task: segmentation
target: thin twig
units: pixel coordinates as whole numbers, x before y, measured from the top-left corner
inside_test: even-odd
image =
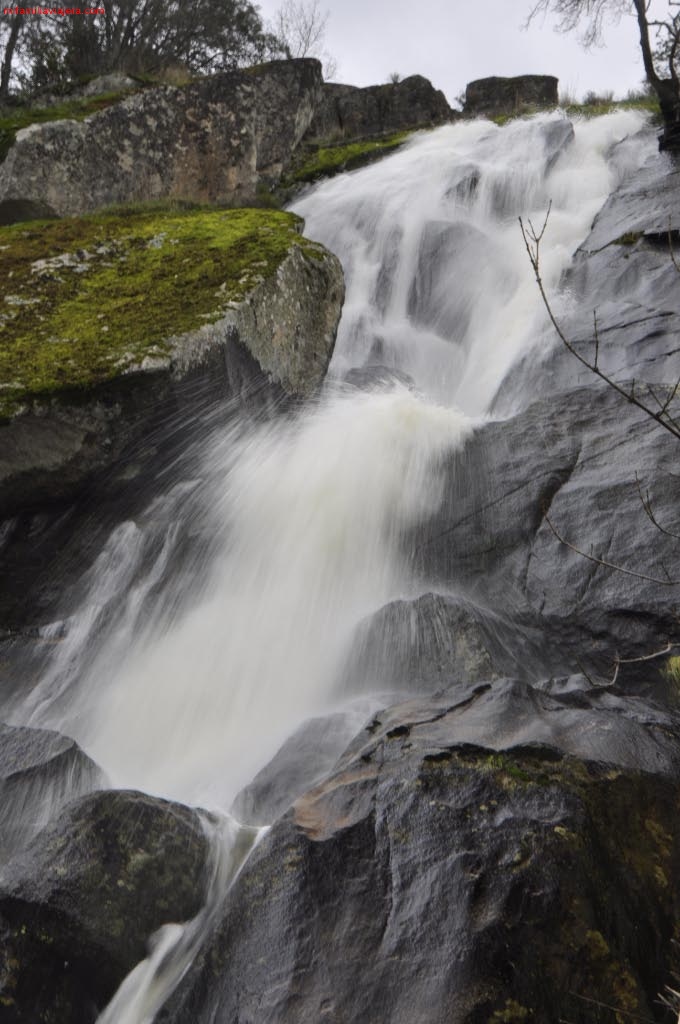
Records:
[[[674,643],[668,642],[666,647],[651,654],[628,659],[622,659],[617,655],[614,660],[615,668],[615,673],[611,680],[609,685],[614,685],[618,677],[619,669],[621,665],[626,665],[644,662],[658,658],[670,653],[674,649],[680,647],[680,643]]]
[[[680,535],[672,532],[661,525],[658,521],[655,515],[652,507],[650,495],[647,489],[643,495],[640,479],[636,472],[636,483],[638,492],[644,511],[657,530],[675,540],[680,541]]]
[[[645,1022],[645,1024],[656,1024],[651,1018],[642,1016],[601,1001],[595,999],[580,995],[574,992],[569,992],[569,995],[590,1004],[611,1010],[615,1013],[640,1021]]]
[[[676,439],[680,440],[680,425],[676,424],[665,409],[661,408],[658,412],[635,396],[635,383],[628,391],[600,369],[596,362],[599,357],[599,344],[598,331],[595,338],[596,350],[596,359],[594,363],[583,356],[567,338],[555,316],[547,296],[540,271],[540,245],[546,230],[552,204],[550,201],[541,230],[537,233],[530,219],[526,228],[523,219],[519,216],[519,222],[525,247],[532,267],[542,300],[551,322],[559,338],[568,351],[583,365],[607,384],[627,401],[635,406],[673,435]]]
[[[584,551],[561,536],[551,519],[546,509],[544,511],[544,518],[556,538],[565,546],[576,553],[600,566],[608,568],[639,579],[665,586],[671,586],[680,585],[680,580],[666,579],[650,576],[646,574],[638,572],[608,561],[593,554]]]

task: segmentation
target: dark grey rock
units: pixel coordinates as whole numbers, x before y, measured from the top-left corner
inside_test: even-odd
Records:
[[[426,594],[413,601],[401,600],[391,602],[360,625],[353,641],[351,654],[342,674],[349,692],[409,692],[426,693],[445,688],[462,679],[473,681],[489,680],[498,675],[490,650],[496,643],[500,628],[493,615],[485,624],[484,612],[467,602],[439,594]]]
[[[368,365],[358,368],[353,368],[346,373],[343,379],[346,384],[361,390],[391,390],[397,385],[411,389],[415,387],[413,379],[407,374],[399,370],[383,365],[369,363]]]
[[[475,226],[461,222],[431,221],[425,225],[420,242],[417,267],[408,298],[408,312],[414,323],[431,329],[443,337],[452,341],[463,342],[478,303],[483,303],[488,295],[492,294],[500,298],[511,293],[515,278],[509,277],[504,263],[496,257],[491,239]],[[457,279],[462,273],[466,278],[466,288],[459,291],[456,286]],[[470,286],[470,266],[475,267],[474,288]]]
[[[209,846],[197,814],[187,808],[138,793],[104,791],[70,805],[6,870],[0,889],[0,997],[4,1022],[93,1022],[127,973],[146,955],[148,937],[164,923],[185,921],[198,913],[203,902]]]
[[[677,719],[643,702],[568,686],[560,698],[505,679],[492,685],[464,685],[439,698],[423,699],[380,713],[343,757],[336,770],[279,821],[256,849],[227,897],[222,921],[158,1020],[168,1022],[231,1020],[261,1024],[314,1024],[321,1020],[401,1024],[486,1024],[491,1021],[592,1022],[594,999],[653,1020],[659,990],[679,958],[670,940],[677,916],[679,855]],[[597,744],[597,760],[583,759]],[[492,748],[479,745],[493,735]]]
[[[0,879],[5,861],[24,846],[48,821],[57,817],[66,803],[102,786],[104,782],[103,773],[72,739],[52,731],[0,724]]]
[[[678,207],[678,197],[680,193],[680,172],[675,161],[667,154],[654,154],[649,159],[643,169],[631,177],[615,190],[596,217],[591,232],[581,248],[587,252],[593,252],[625,236],[638,233],[644,236],[667,236],[669,230],[676,232],[680,229],[680,211]]]
[[[321,100],[308,131],[307,138],[317,140],[348,140],[413,128],[435,126],[452,120],[456,117],[441,91],[435,89],[426,78],[415,74],[399,82],[361,88],[347,85],[325,83]]]
[[[369,716],[369,702],[364,702],[352,708],[306,721],[289,737],[272,759],[236,797],[230,812],[239,820],[254,825],[269,825],[292,805],[294,801],[313,786],[331,770],[358,730]]]
[[[592,362],[595,354],[594,318],[597,314],[598,360],[601,370],[616,380],[674,384],[680,375],[680,292],[677,273],[669,252],[668,228],[677,233],[680,223],[674,213],[680,206],[680,181],[667,156],[657,154],[654,134],[646,131],[615,147],[617,151],[629,145],[648,148],[650,155],[642,171],[632,176],[625,170],[630,156],[621,153],[621,183],[595,218],[593,229],[580,248],[562,283],[567,301],[556,290],[548,297],[565,334],[582,356]],[[535,348],[509,375],[500,388],[494,407],[501,412],[516,408],[523,395],[537,392],[545,394],[593,381],[593,374],[560,344],[551,326],[542,345]]]
[[[449,460],[447,492],[440,513],[433,518],[425,532],[411,538],[422,574],[448,588],[459,587],[484,606],[501,613],[509,609],[516,621],[545,630],[545,652],[553,658],[551,672],[576,672],[580,663],[595,665],[606,675],[612,675],[615,657],[638,657],[656,652],[677,635],[676,603],[678,586],[663,586],[667,570],[678,580],[678,541],[660,532],[644,514],[635,477],[650,494],[659,523],[677,532],[677,441],[607,387],[592,387],[556,395],[537,403],[514,418],[480,427],[461,452]],[[546,511],[559,535],[575,546],[640,574],[629,575],[595,564],[560,541],[546,519]]]
[[[558,79],[552,76],[538,75],[523,75],[510,78],[491,77],[473,81],[467,84],[464,110],[464,114],[470,116],[486,114],[519,113],[526,109],[553,107],[558,105]]]
[[[168,197],[207,202],[253,202],[259,185],[276,184],[310,123],[321,95],[322,77],[319,61],[303,59],[276,62],[204,78],[183,88],[165,87],[142,90],[82,121],[64,120],[33,125],[20,131],[0,170],[0,223],[9,223],[26,215],[34,216],[34,205],[54,216],[67,216],[90,212],[114,203],[144,201]]]

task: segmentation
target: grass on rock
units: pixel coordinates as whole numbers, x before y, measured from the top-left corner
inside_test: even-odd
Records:
[[[20,223],[0,230],[0,417],[8,417],[30,398],[98,385],[138,366],[145,358],[168,356],[168,339],[222,318],[229,306],[240,300],[262,279],[273,274],[294,244],[317,256],[317,246],[300,235],[301,219],[287,213],[257,209],[186,208],[154,205],[121,208],[86,217]]]

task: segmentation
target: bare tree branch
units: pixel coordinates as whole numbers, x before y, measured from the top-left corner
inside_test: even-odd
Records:
[[[614,661],[615,667],[615,671],[609,685],[613,685],[616,683],[621,665],[635,664],[645,662],[656,659],[670,653],[671,651],[680,647],[680,644],[669,642],[664,648],[651,654],[628,659],[622,659],[617,655]]]
[[[677,393],[679,381],[667,402],[662,404],[650,388],[650,392],[659,405],[658,412],[635,394],[635,381],[629,390],[619,384],[610,376],[599,368],[599,335],[596,314],[594,319],[595,333],[594,341],[595,349],[595,360],[591,361],[582,355],[571,341],[567,338],[552,309],[546,293],[540,270],[540,245],[546,230],[551,209],[550,203],[541,229],[538,233],[529,219],[527,228],[520,216],[519,222],[524,242],[544,306],[556,333],[567,350],[583,365],[607,384],[627,401],[638,408],[680,441],[680,426],[668,412],[670,403]]]
[[[642,487],[638,474],[636,472],[636,483],[639,496],[645,513],[656,528],[662,533],[675,540],[680,541],[680,535],[668,530],[659,523],[654,513],[648,489],[643,494]]]
[[[592,553],[587,552],[565,539],[558,531],[546,510],[544,510],[543,516],[551,531],[560,543],[586,559],[600,566],[611,569],[632,577],[664,586],[673,586],[680,585],[680,579],[663,578],[651,576],[625,567],[602,558]]]

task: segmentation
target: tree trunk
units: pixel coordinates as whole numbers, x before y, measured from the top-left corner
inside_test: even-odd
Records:
[[[659,141],[660,149],[680,154],[680,89],[676,75],[672,74],[670,78],[660,78],[655,68],[652,49],[649,36],[649,25],[647,15],[647,0],[633,0],[636,11],[640,36],[640,44],[647,80],[657,95],[664,123],[663,131]],[[674,51],[672,51],[671,62],[674,57]]]
[[[24,15],[19,14],[14,16],[11,22],[11,26],[0,70],[0,102],[5,102],[9,94],[9,87],[14,53],[24,20]]]

